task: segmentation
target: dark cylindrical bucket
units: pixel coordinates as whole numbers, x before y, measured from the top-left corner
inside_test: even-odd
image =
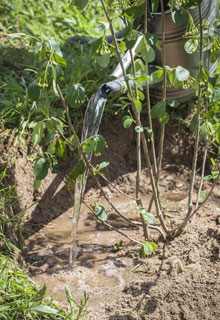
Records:
[[[178,66],[182,66],[190,71],[191,76],[195,76],[198,71],[199,63],[199,53],[189,54],[185,52],[184,45],[187,40],[183,38],[188,24],[188,13],[183,13],[183,23],[181,27],[178,27],[173,21],[170,12],[166,12],[165,17],[165,64],[174,68]],[[201,4],[202,18],[207,20],[211,25],[218,16],[219,11],[218,0],[203,0]],[[175,99],[182,102],[188,101],[194,96],[194,90],[190,89],[182,90],[184,89],[167,88],[167,98]],[[162,40],[162,28],[161,13],[152,14],[151,32],[157,34],[159,40]],[[151,87],[151,95],[157,99],[162,99],[162,89],[160,85]],[[213,64],[209,64],[208,52],[204,52],[204,61],[209,70],[210,74],[215,70],[217,62]],[[195,25],[198,25],[199,21],[199,11],[198,8],[191,10],[191,12]],[[162,66],[162,55],[160,51],[155,48],[156,54],[155,65]]]

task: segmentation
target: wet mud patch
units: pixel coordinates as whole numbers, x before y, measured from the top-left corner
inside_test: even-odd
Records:
[[[3,149],[13,161],[10,168],[11,180],[17,183],[17,193],[21,198],[18,210],[28,207],[36,200],[35,204],[27,210],[27,227],[31,225],[32,235],[27,236],[22,253],[24,259],[29,267],[31,277],[48,287],[48,291],[62,306],[66,304],[64,285],[68,286],[74,298],[79,301],[86,290],[89,295],[89,320],[157,319],[168,320],[195,320],[200,319],[215,320],[219,319],[220,309],[220,202],[220,185],[218,185],[210,199],[198,213],[192,226],[183,235],[166,243],[158,232],[152,231],[151,236],[158,246],[156,253],[144,259],[138,258],[138,247],[120,235],[97,223],[95,219],[86,207],[82,206],[78,236],[78,255],[74,267],[68,266],[71,228],[71,218],[73,210],[73,198],[62,179],[71,167],[71,158],[63,164],[63,170],[60,175],[48,175],[37,194],[33,192],[33,166],[27,159],[28,150],[24,148],[18,151],[7,144]],[[187,201],[187,192],[190,176],[189,166],[192,150],[188,131],[182,136],[175,133],[176,128],[172,128],[166,133],[165,154],[160,186],[168,224],[173,225],[180,222],[185,214]],[[130,195],[134,195],[136,170],[134,133],[129,129],[125,135],[123,128],[114,126],[115,133],[102,128],[102,134],[107,138],[108,148],[100,158],[94,158],[94,162],[110,161],[110,166],[106,168],[106,176],[119,188]],[[142,228],[132,228],[110,209],[90,178],[84,200],[89,205],[97,202],[107,206],[110,223],[137,240],[143,240]],[[109,197],[120,211],[129,218],[138,219],[135,202],[118,194],[112,186],[102,182],[103,187]],[[141,181],[141,196],[144,204],[147,208],[151,196],[151,191],[147,170],[143,166]],[[113,246],[123,240],[122,247],[117,252]],[[208,183],[203,190],[207,193],[209,189]],[[7,162],[6,154],[2,159]]]

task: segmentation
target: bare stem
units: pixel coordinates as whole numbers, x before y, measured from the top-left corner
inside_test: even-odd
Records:
[[[198,99],[197,107],[196,122],[196,134],[194,146],[194,150],[192,166],[192,176],[190,184],[189,194],[188,207],[188,211],[187,216],[190,216],[192,211],[193,211],[193,200],[192,202],[193,197],[193,193],[195,182],[195,178],[197,165],[198,151],[199,142],[200,124],[200,113],[201,107],[202,89],[201,85],[199,82]],[[202,22],[202,18],[201,7],[199,4],[199,9],[200,29],[200,68],[199,72],[202,72],[203,64],[203,39]]]
[[[155,179],[153,175],[152,168],[149,156],[147,144],[144,132],[141,133],[141,138],[143,146],[146,163],[149,171],[153,192],[157,215],[166,234],[170,234],[167,228],[160,209],[159,200],[155,182]],[[104,0],[101,0],[102,5],[107,19],[109,24],[113,39],[115,47],[115,48],[124,77],[125,77],[125,82],[127,86],[129,94],[132,98],[132,92],[130,84],[128,80],[127,81],[127,76],[123,63],[118,46],[115,34],[110,17],[109,16]],[[137,124],[141,126],[142,126],[140,121],[138,118],[137,112],[135,106],[134,101],[132,101],[131,106],[132,104],[132,108]]]

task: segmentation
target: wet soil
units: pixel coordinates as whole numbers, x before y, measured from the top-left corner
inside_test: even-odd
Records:
[[[43,183],[38,193],[33,192],[33,165],[27,158],[27,154],[33,154],[33,150],[26,146],[15,148],[7,137],[0,137],[8,140],[1,152],[1,167],[8,163],[10,181],[16,181],[18,195],[22,196],[17,211],[36,203],[27,210],[27,227],[32,230],[32,234],[27,236],[22,253],[24,261],[29,267],[31,277],[42,284],[46,284],[49,293],[62,305],[67,304],[63,287],[68,286],[74,298],[79,301],[85,290],[89,295],[89,320],[104,319],[112,320],[137,319],[163,320],[193,319],[219,319],[220,313],[220,184],[216,188],[213,194],[197,215],[193,223],[183,235],[171,241],[164,241],[162,236],[155,230],[151,230],[151,238],[158,246],[157,251],[149,257],[140,260],[138,245],[105,226],[98,223],[87,206],[82,205],[77,239],[78,253],[74,266],[70,267],[68,263],[71,231],[71,217],[73,210],[73,196],[68,192],[63,179],[72,166],[71,158],[63,161],[61,173],[55,175],[49,174]],[[182,221],[186,212],[188,187],[190,176],[190,165],[192,154],[191,137],[188,130],[175,126],[170,126],[166,133],[165,154],[160,183],[160,187],[168,225],[172,226]],[[120,123],[115,123],[113,127],[100,129],[108,142],[108,148],[101,157],[94,159],[95,163],[110,161],[105,173],[112,183],[131,196],[134,196],[136,171],[135,150],[135,137],[132,130],[124,131]],[[104,204],[108,212],[108,223],[136,240],[143,241],[143,233],[141,227],[132,226],[115,214],[94,184],[89,180],[84,200],[88,206],[98,203]],[[109,198],[120,212],[128,218],[139,220],[135,202],[119,193],[109,184],[101,182]],[[143,164],[141,179],[141,197],[146,209],[151,196],[149,176]],[[206,195],[210,187],[207,182],[204,187]],[[114,245],[123,241],[119,247]],[[197,176],[197,188],[199,180]]]

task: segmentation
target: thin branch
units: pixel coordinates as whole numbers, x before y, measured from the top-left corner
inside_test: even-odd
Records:
[[[194,146],[194,150],[192,166],[192,176],[190,184],[189,194],[188,207],[188,211],[187,216],[190,216],[192,211],[193,211],[193,200],[192,202],[193,197],[193,193],[195,182],[195,178],[197,165],[198,151],[199,140],[200,128],[200,115],[201,105],[202,91],[202,87],[200,83],[199,82],[198,101],[197,105],[196,126],[196,136]],[[203,64],[203,39],[202,20],[201,5],[199,5],[199,11],[200,31],[200,65],[199,72],[202,72]]]

